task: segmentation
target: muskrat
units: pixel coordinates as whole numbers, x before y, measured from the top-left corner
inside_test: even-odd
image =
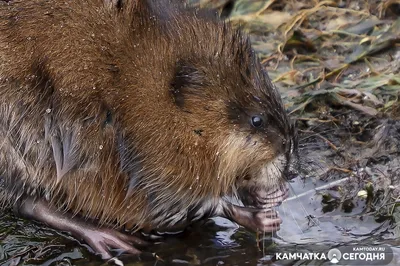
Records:
[[[96,0],[76,1],[54,0],[14,0],[0,2],[0,114],[0,201],[5,208],[12,208],[20,215],[70,233],[86,242],[105,259],[111,257],[108,247],[116,247],[132,253],[140,252],[130,244],[142,244],[143,240],[120,230],[151,232],[185,227],[193,222],[214,216],[226,217],[252,230],[270,232],[278,230],[281,220],[272,208],[282,202],[287,195],[287,173],[296,142],[295,130],[286,113],[279,94],[251,48],[248,37],[219,19],[214,12],[186,7],[169,1],[121,0]],[[240,199],[245,206],[238,206],[227,201],[228,196]]]

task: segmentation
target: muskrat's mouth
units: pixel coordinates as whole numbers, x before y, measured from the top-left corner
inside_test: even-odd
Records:
[[[264,188],[255,187],[245,188],[240,189],[239,192],[240,198],[244,205],[247,207],[259,209],[266,209],[278,206],[288,197],[289,192],[289,188],[286,184],[272,189],[268,190]]]

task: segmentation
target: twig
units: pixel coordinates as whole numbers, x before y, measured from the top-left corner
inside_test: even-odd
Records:
[[[291,201],[299,198],[312,193],[315,192],[319,192],[319,191],[328,189],[340,184],[346,182],[351,178],[349,177],[338,180],[325,185],[318,187],[313,190],[310,190],[299,194],[288,198],[285,200],[283,201],[286,202]]]

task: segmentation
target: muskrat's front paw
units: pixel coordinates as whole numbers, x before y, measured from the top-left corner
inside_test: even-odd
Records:
[[[278,213],[272,209],[259,209],[239,206],[235,205],[225,202],[221,204],[222,208],[221,215],[255,232],[259,231],[266,232],[274,232],[279,230],[282,220],[278,217]]]
[[[252,229],[253,231],[270,232],[275,232],[279,230],[280,229],[280,225],[282,221],[278,216],[277,212],[271,209],[266,209],[268,210],[261,210],[257,212],[253,213],[253,219],[250,224],[249,229]]]
[[[140,251],[132,246],[133,244],[142,245],[147,245],[148,243],[144,241],[137,237],[129,235],[124,234],[116,230],[102,228],[104,229],[94,229],[82,231],[80,235],[85,242],[88,243],[95,253],[99,255],[105,260],[113,258],[110,252],[110,248],[115,248],[120,249],[125,252],[136,255],[141,253]]]

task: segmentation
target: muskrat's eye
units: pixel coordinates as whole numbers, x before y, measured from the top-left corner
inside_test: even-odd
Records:
[[[262,126],[263,122],[262,118],[259,116],[253,116],[251,120],[252,124],[254,127],[258,127]]]

